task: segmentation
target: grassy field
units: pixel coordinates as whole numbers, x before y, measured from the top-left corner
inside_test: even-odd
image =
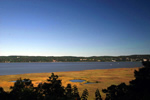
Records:
[[[103,89],[104,89],[110,86],[111,85],[117,85],[123,82],[124,82],[127,84],[129,84],[129,81],[134,79],[134,70],[138,70],[138,68],[117,68],[115,69],[106,69],[88,70],[78,71],[60,72],[55,72],[53,73],[59,76],[59,79],[63,80],[62,81],[62,85],[66,87],[67,84],[69,83],[73,85],[77,85],[80,94],[81,96],[82,92],[85,88],[88,89],[89,93],[89,95],[88,100],[93,100],[95,96],[95,92],[97,88],[101,91]],[[1,75],[0,78],[0,86],[4,88],[5,91],[10,91],[10,86],[14,86],[12,85],[15,83],[10,81],[14,81],[21,77],[22,79],[27,78],[31,79],[34,86],[37,86],[39,83],[44,82],[46,81],[51,74],[52,73],[31,73],[33,74],[28,74],[10,75]],[[81,83],[77,82],[70,82],[70,80],[75,80],[73,79],[78,79],[85,80],[85,81]],[[102,98],[105,98],[105,94],[104,94],[101,92]],[[94,84],[84,84],[88,82],[92,82]]]

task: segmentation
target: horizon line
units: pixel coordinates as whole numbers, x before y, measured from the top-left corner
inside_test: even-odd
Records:
[[[140,55],[138,56],[143,55],[149,55],[150,57],[150,54],[133,54],[129,55],[120,55],[116,56],[112,55],[108,55],[96,56],[92,55],[94,56],[70,56],[72,55],[68,56],[48,56],[36,55],[37,56],[33,55],[2,55],[3,56],[7,57],[14,56],[25,56],[32,57],[30,56],[37,57],[97,57],[110,56],[114,57],[125,56],[131,56],[138,55],[136,56]],[[0,56],[1,58],[1,55]]]

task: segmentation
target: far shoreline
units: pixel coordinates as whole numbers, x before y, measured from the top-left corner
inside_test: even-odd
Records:
[[[0,62],[1,63],[62,63],[61,61],[59,62]],[[141,61],[115,61],[118,62],[143,62]],[[86,62],[86,61],[73,61],[76,62]],[[91,61],[94,62],[101,62],[99,61]],[[106,62],[110,62],[111,61],[104,61]],[[63,62],[64,63],[69,63],[69,62]],[[112,60],[111,62],[114,63]],[[74,62],[70,62],[70,63],[72,63]],[[90,61],[87,61],[87,63],[88,62]]]

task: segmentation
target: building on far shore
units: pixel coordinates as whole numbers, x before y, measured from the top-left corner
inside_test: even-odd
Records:
[[[150,61],[150,59],[143,59],[143,61]]]
[[[55,62],[57,61],[53,59],[53,62]]]

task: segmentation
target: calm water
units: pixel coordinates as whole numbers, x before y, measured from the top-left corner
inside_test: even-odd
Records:
[[[78,71],[82,70],[97,69],[103,69],[120,68],[127,68],[140,67],[142,66],[141,62],[58,62],[56,63],[0,63],[0,75],[9,75],[16,74],[33,73],[37,73],[50,72],[54,72],[71,71]]]
[[[86,80],[69,80],[72,82],[84,82]]]

